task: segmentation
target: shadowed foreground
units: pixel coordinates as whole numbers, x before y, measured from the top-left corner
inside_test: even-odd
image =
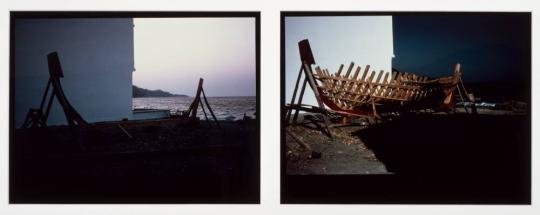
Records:
[[[341,175],[289,176],[285,178],[285,192],[283,201],[289,203],[355,203],[444,204],[452,203],[463,204],[530,204],[531,171],[530,136],[530,118],[525,115],[467,115],[463,114],[445,115],[423,115],[419,114],[401,117],[352,132],[351,135],[359,138],[366,147],[370,149],[392,175]]]
[[[77,132],[70,131],[68,127],[54,127],[38,130],[18,130],[14,132],[11,155],[10,196],[10,203],[259,203],[259,150],[255,120],[239,122],[220,122],[222,128],[210,128],[202,121],[200,126],[181,125],[172,120],[142,125],[134,124],[122,125],[133,137],[129,137],[119,127],[109,126]]]

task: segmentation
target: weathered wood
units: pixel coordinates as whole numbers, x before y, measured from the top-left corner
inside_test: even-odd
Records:
[[[296,142],[301,146],[306,149],[310,151],[312,151],[312,149],[306,142],[302,140],[297,136],[288,130],[285,132]]]
[[[202,105],[202,101],[199,100],[201,108],[203,112],[205,119],[205,120],[210,128],[211,127],[212,127],[210,122],[209,120],[203,104]]]
[[[313,91],[313,92],[315,95],[319,108],[324,109],[325,107],[321,99],[321,95],[320,95],[318,90],[318,86],[314,79],[313,75],[313,71],[311,69],[311,65],[304,62],[303,64],[304,70],[305,73],[309,84]],[[328,117],[327,115],[323,115],[324,122],[327,129],[328,129],[328,133],[331,138],[332,136],[332,134],[329,129],[329,122]]]
[[[310,65],[306,66],[304,61],[304,71],[312,75],[307,74],[305,75],[314,79],[314,81],[308,81],[313,90],[319,106],[323,110],[325,107],[322,102],[335,112],[339,112],[346,115],[363,114],[378,116],[380,106],[385,111],[392,109],[396,109],[422,107],[428,107],[435,108],[439,105],[443,105],[443,99],[451,94],[459,80],[457,80],[461,75],[458,68],[456,68],[453,76],[444,77],[435,79],[410,73],[407,73],[396,70],[391,72],[379,71],[370,71],[370,66],[366,65],[362,74],[360,74],[362,69],[359,65],[352,75],[354,67],[354,62],[351,63],[343,76],[342,74],[344,65],[342,63],[336,73],[330,73],[328,69],[324,69],[318,66],[312,72]]]
[[[74,131],[82,126],[88,126],[88,124],[70,103],[65,94],[59,79],[64,77],[59,57],[57,52],[52,52],[47,55],[47,59],[49,72],[49,77],[47,85],[40,104],[40,108],[38,109],[31,108],[28,112],[24,123],[23,124],[23,128],[33,127],[31,128],[42,127],[47,127],[47,121],[52,107],[52,103],[55,97],[60,105],[63,111],[68,124],[72,129]],[[49,99],[45,112],[44,111],[44,106],[47,96]],[[51,95],[49,97],[49,89],[52,87]]]
[[[205,93],[204,89],[202,89],[201,89],[204,101],[206,105],[214,120],[218,127],[220,127],[220,125],[213,111],[210,106],[206,96]],[[200,87],[202,88],[202,86]]]
[[[294,89],[292,98],[290,103],[293,104],[295,103],[296,96],[298,88],[299,83],[302,75],[302,66],[299,70],[297,79],[295,84],[295,88]],[[287,112],[286,117],[286,122],[289,123],[292,112]]]
[[[307,79],[308,78],[304,79],[301,90],[298,102],[297,103],[298,105],[302,104],[303,97],[306,87],[308,81],[307,80]],[[297,120],[299,112],[297,109],[294,114],[294,115],[292,123],[295,124]]]
[[[123,132],[129,139],[133,139],[133,137],[121,124],[117,124],[118,128],[120,128]]]
[[[376,108],[375,102],[391,102],[385,100],[391,100],[403,102],[414,102],[423,100],[426,96],[432,92],[440,90],[442,85],[448,83],[452,84],[453,78],[449,77],[431,80],[427,77],[423,77],[413,74],[400,72],[386,73],[382,70],[377,72],[373,70],[368,77],[368,69],[359,80],[358,76],[361,69],[359,66],[352,78],[349,73],[352,71],[352,64],[344,76],[338,75],[329,75],[326,69],[321,71],[320,67],[316,67],[317,80],[321,81],[322,86],[319,86],[332,101],[339,107],[345,109],[352,109],[356,106],[361,106],[368,102],[374,108]],[[376,113],[375,109],[372,113]]]

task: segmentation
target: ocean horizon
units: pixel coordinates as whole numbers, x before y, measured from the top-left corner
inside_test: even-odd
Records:
[[[213,97],[207,97],[209,104],[218,120],[236,120],[243,119],[244,115],[253,118],[256,116],[256,96],[217,96]],[[187,111],[190,105],[193,101],[195,97],[141,97],[137,98],[133,98],[133,102],[132,105],[133,109],[154,109],[169,110],[172,114],[179,113],[183,111]],[[197,112],[197,117],[204,118],[204,114],[200,106]],[[205,109],[209,117],[211,117],[209,112],[205,105]]]

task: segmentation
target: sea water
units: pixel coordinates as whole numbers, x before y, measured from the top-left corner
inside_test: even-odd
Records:
[[[256,115],[256,97],[207,97],[209,105],[216,116],[217,120],[236,120],[243,119],[244,114],[254,119]],[[164,109],[169,110],[173,114],[181,113],[183,111],[187,111],[194,98],[192,97],[147,97],[143,98],[133,98],[133,109]],[[204,114],[199,104],[197,114],[199,118],[204,119]],[[205,109],[209,119],[211,116],[205,104]]]

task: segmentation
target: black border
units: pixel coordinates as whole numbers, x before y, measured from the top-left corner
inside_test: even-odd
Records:
[[[15,62],[14,55],[15,37],[14,33],[15,19],[26,18],[255,18],[256,80],[256,138],[257,139],[256,148],[258,153],[257,157],[254,161],[255,171],[259,173],[256,178],[256,182],[259,186],[257,193],[257,198],[248,204],[260,204],[260,160],[261,155],[260,144],[260,124],[261,120],[260,95],[260,44],[261,38],[260,11],[172,11],[168,12],[154,11],[10,11],[9,67],[10,71],[9,76],[9,148],[9,154],[12,155],[13,151],[13,143],[15,123],[14,115],[15,79]],[[13,190],[10,182],[12,179],[14,166],[12,156],[9,156],[9,171],[8,185],[9,203],[13,205]],[[167,204],[172,203],[167,201],[162,203],[157,202],[157,204]],[[156,202],[150,202],[147,204],[156,204]],[[207,204],[205,201],[200,204]],[[223,202],[223,204],[228,204],[228,202]],[[99,205],[104,203],[97,202]],[[190,202],[189,204],[198,204]]]
[[[413,178],[404,178],[387,175],[286,175],[285,121],[285,71],[285,17],[332,16],[398,16],[441,15],[476,15],[523,14],[528,15],[530,27],[529,44],[532,44],[532,12],[493,12],[471,11],[464,12],[434,11],[405,11],[401,12],[387,11],[371,11],[367,12],[353,11],[281,11],[280,16],[280,137],[280,185],[280,204],[501,204],[479,199],[461,202],[432,200],[428,197],[418,196],[407,196],[400,186],[415,182]],[[528,136],[529,143],[526,149],[530,153],[526,159],[529,161],[528,172],[529,180],[527,185],[529,189],[528,200],[516,204],[531,204],[532,163],[531,136]],[[529,129],[528,133],[532,135],[532,108],[531,101],[528,105],[530,112],[528,120]],[[532,98],[532,78],[529,84],[529,98]],[[532,73],[532,45],[529,53]]]

